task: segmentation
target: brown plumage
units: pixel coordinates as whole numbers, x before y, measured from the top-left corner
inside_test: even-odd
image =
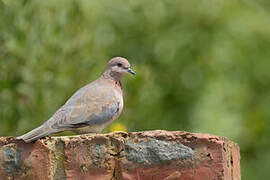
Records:
[[[66,130],[70,130],[75,132],[79,134],[95,132],[97,133],[100,132],[109,124],[114,120],[118,118],[123,108],[123,100],[121,83],[120,81],[124,74],[129,73],[136,75],[130,67],[130,63],[124,58],[120,57],[116,57],[111,59],[108,63],[107,67],[103,75],[93,82],[85,86],[80,89],[59,109],[55,113],[52,117],[39,127],[17,138],[18,139],[22,139],[26,142],[30,142],[45,136],[55,133],[61,132]]]

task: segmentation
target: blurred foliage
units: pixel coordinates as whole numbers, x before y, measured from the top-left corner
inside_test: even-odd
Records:
[[[120,0],[111,1],[107,0],[62,0],[56,1],[26,0],[22,1],[0,0],[0,136],[19,135],[36,127],[49,118],[77,89],[98,77],[103,71],[108,60],[114,56],[128,57],[138,75],[134,77],[124,77],[125,108],[117,124],[111,126],[111,130],[119,130],[137,131],[157,129],[194,131],[204,133],[211,133],[228,137],[240,144],[242,160],[241,165],[244,180],[269,178],[270,156],[270,110],[270,4],[268,0],[218,0],[187,1],[183,0],[150,0],[146,1]]]

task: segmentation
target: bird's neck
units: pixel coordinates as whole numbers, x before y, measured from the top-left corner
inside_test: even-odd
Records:
[[[120,87],[121,90],[122,88],[122,84],[120,80],[118,81],[116,81],[115,84],[119,87]]]
[[[103,77],[107,79],[111,79],[117,81],[121,81],[123,74],[113,71],[109,70],[107,70],[103,73]]]
[[[121,78],[122,80],[122,75],[115,73],[112,71],[105,71],[102,76],[102,78],[107,79],[113,81],[113,83],[120,87],[122,90]]]

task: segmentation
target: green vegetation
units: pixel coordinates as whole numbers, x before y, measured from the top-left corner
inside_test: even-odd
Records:
[[[46,120],[80,87],[95,79],[102,73],[108,60],[114,56],[122,56],[129,59],[137,73],[136,77],[124,77],[125,107],[117,125],[130,131],[137,131],[157,129],[180,130],[215,134],[225,136],[240,144],[242,160],[241,164],[243,179],[248,180],[269,178],[270,156],[270,109],[270,4],[268,0],[253,1],[249,0],[200,0],[162,0],[135,1],[131,0],[57,0],[26,0],[22,1],[0,0],[0,136],[19,135],[39,125]]]

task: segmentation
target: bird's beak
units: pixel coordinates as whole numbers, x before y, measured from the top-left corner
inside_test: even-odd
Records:
[[[137,75],[136,74],[131,68],[128,68],[127,71],[128,72],[133,75]]]

